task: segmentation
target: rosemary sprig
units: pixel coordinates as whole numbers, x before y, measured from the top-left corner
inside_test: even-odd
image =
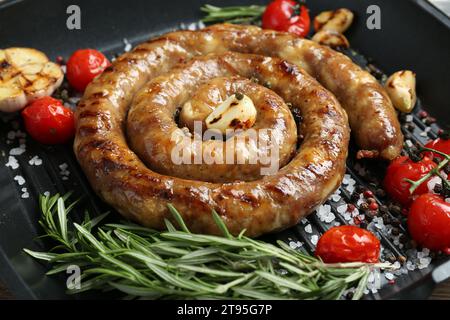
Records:
[[[409,191],[412,195],[416,189],[423,183],[433,176],[436,175],[440,177],[444,186],[448,189],[450,189],[450,183],[440,174],[440,170],[442,170],[450,161],[450,155],[444,153],[434,149],[425,147],[419,147],[418,153],[421,153],[425,151],[429,151],[438,154],[443,157],[443,160],[439,162],[439,164],[425,175],[418,180],[414,181],[410,179],[404,179],[411,184]]]
[[[257,5],[244,6],[240,6],[218,7],[211,5],[207,4],[200,8],[200,10],[208,14],[201,20],[206,23],[215,22],[226,22],[238,24],[248,24],[253,23],[259,20],[263,13],[266,7]]]
[[[58,244],[49,252],[39,252],[23,249],[34,258],[50,262],[52,266],[47,275],[65,272],[68,265],[78,265],[82,271],[80,289],[69,289],[67,293],[76,293],[91,290],[100,290],[104,291],[117,290],[131,297],[163,298],[266,299],[339,299],[347,289],[356,288],[353,299],[359,299],[363,294],[371,268],[376,267],[390,268],[389,264],[372,265],[360,263],[326,264],[316,258],[297,251],[280,241],[277,246],[245,237],[244,232],[236,237],[230,234],[225,225],[217,213],[212,213],[216,222],[224,237],[191,233],[185,225],[181,216],[173,206],[169,208],[179,229],[166,219],[167,231],[161,232],[145,228],[129,222],[118,224],[99,224],[106,215],[91,219],[87,212],[83,222],[79,224],[69,221],[68,214],[75,204],[65,205],[69,195],[62,197],[58,194],[54,196],[40,196],[40,205],[42,216],[40,222],[46,236]]]

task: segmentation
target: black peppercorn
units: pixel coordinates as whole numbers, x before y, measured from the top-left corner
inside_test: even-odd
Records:
[[[385,205],[381,205],[379,208],[380,212],[383,213],[388,213],[388,211],[389,211],[387,206]]]

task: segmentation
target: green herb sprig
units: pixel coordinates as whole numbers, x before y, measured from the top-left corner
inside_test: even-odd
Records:
[[[202,20],[202,21],[206,23],[219,22],[225,22],[239,24],[249,24],[257,22],[261,17],[266,7],[257,5],[244,6],[240,6],[218,7],[211,5],[207,4],[199,9],[207,14]]]
[[[48,275],[66,272],[69,265],[78,265],[82,271],[80,289],[69,289],[68,294],[94,290],[110,291],[117,290],[132,298],[174,298],[253,299],[339,299],[349,288],[356,288],[352,299],[360,299],[366,287],[368,276],[373,265],[361,263],[326,264],[316,258],[299,252],[280,241],[277,246],[244,236],[244,231],[237,237],[230,234],[225,225],[217,213],[212,212],[215,222],[222,232],[224,237],[191,233],[178,212],[172,205],[168,205],[178,228],[169,220],[165,221],[167,231],[156,231],[128,222],[117,224],[100,224],[106,214],[91,219],[87,212],[82,223],[71,222],[67,215],[76,203],[66,206],[69,195],[62,196],[58,195],[51,196],[40,196],[40,205],[42,216],[40,223],[45,233],[44,237],[49,237],[58,244],[49,252],[39,252],[23,249],[34,258],[50,262],[52,266]],[[377,267],[389,267],[389,264],[378,264]]]

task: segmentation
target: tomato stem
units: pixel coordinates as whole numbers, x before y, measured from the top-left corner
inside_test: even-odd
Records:
[[[425,147],[419,147],[419,152],[428,151],[441,155],[445,158],[438,164],[439,165],[428,172],[428,173],[418,180],[417,181],[413,181],[409,179],[404,179],[412,185],[409,189],[410,194],[413,194],[416,189],[424,182],[434,175],[436,175],[440,177],[445,185],[450,188],[450,185],[448,181],[440,174],[440,170],[446,166],[450,161],[450,155],[444,153],[434,149]]]

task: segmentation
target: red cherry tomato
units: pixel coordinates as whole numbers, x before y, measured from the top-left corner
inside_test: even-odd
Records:
[[[436,139],[431,141],[426,144],[425,147],[437,150],[446,154],[450,155],[450,139],[446,139],[438,138]],[[427,152],[423,153],[428,157],[432,159],[434,157],[440,159],[441,161],[443,160],[443,156],[432,152]]]
[[[271,29],[279,31],[285,31],[304,37],[308,35],[310,28],[310,16],[307,7],[303,5],[299,6],[297,2],[293,0],[275,0],[268,5],[262,16],[262,27],[265,29]]]
[[[29,104],[22,112],[22,116],[24,120],[25,128],[32,138],[44,144],[58,144],[66,142],[73,137],[75,132],[74,125],[74,114],[71,110],[63,106],[62,101],[49,97],[43,97]]]
[[[417,243],[432,250],[441,250],[447,253],[450,252],[450,203],[445,202],[442,197],[435,194],[424,194],[415,199],[411,206],[408,218],[408,226],[410,234]]]
[[[391,162],[387,169],[384,181],[384,187],[387,193],[395,200],[404,205],[408,205],[411,203],[413,195],[417,195],[429,192],[427,185],[428,180],[422,183],[414,192],[412,196],[408,190],[412,185],[404,179],[409,179],[413,181],[417,181],[435,167],[438,166],[432,160],[426,157],[417,162],[412,161],[408,156],[401,156]]]
[[[325,263],[352,262],[360,262],[375,263],[379,261],[380,247],[380,240],[372,233],[364,229],[353,226],[339,226],[332,228],[322,235],[318,243],[315,254],[321,258]]]
[[[67,70],[66,75],[69,82],[72,87],[81,92],[83,92],[87,86],[95,77],[103,72],[110,64],[107,58],[100,52],[96,50],[90,49],[82,49],[74,52],[67,62]]]

